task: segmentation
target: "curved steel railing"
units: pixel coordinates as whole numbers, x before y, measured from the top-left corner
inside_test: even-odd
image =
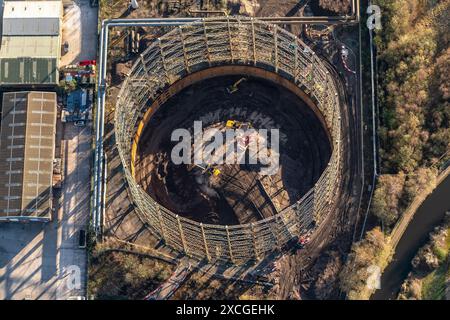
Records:
[[[178,27],[156,40],[135,62],[128,77],[123,84],[116,104],[115,121],[116,141],[132,197],[141,217],[147,221],[155,234],[164,239],[169,246],[190,256],[211,261],[229,261],[238,264],[254,259],[260,259],[272,251],[280,248],[293,237],[302,235],[310,230],[314,220],[316,228],[329,213],[336,198],[340,174],[341,128],[339,99],[334,80],[321,61],[310,48],[294,35],[276,26],[250,18],[238,17],[228,17],[226,22],[213,18],[205,19]],[[331,137],[332,153],[329,163],[314,187],[295,204],[272,217],[250,224],[230,226],[202,224],[177,215],[159,204],[138,185],[134,178],[134,160],[139,132],[143,130],[142,120],[150,104],[157,102],[162,103],[169,98],[164,96],[165,89],[186,76],[200,70],[223,65],[253,66],[276,73],[294,84],[310,97],[320,112]]]

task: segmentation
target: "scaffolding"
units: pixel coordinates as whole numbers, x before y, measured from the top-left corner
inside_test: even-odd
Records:
[[[227,262],[242,264],[252,260],[258,260],[281,248],[292,239],[306,234],[321,224],[331,211],[338,196],[341,159],[341,131],[340,104],[335,82],[323,63],[309,47],[294,35],[277,26],[251,18],[234,16],[223,18],[207,18],[176,27],[152,43],[137,59],[123,84],[116,103],[115,120],[116,140],[125,175],[133,201],[141,218],[146,221],[154,233],[174,249],[183,252],[188,256],[213,262]],[[211,78],[218,67],[223,73],[229,70],[261,70],[261,75],[275,75],[286,85],[293,86],[313,103],[328,131],[332,147],[332,154],[328,165],[313,188],[296,203],[273,216],[254,223],[231,226],[203,224],[177,215],[159,204],[138,185],[134,177],[134,164],[139,137],[152,114],[174,94],[173,88],[185,79],[194,74],[207,74]]]

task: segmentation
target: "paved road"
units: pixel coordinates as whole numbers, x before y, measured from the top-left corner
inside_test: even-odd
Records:
[[[89,214],[89,204],[90,180],[89,169],[90,163],[91,127],[86,127],[81,129],[69,124],[65,126],[63,144],[65,148],[65,176],[57,210],[55,212],[52,222],[46,224],[34,223],[25,224],[13,223],[6,223],[0,224],[0,299],[66,299],[72,296],[84,295],[85,289],[86,261],[86,250],[78,248],[78,230],[85,227]],[[78,281],[74,276],[80,270],[80,277]],[[67,286],[70,282],[72,289]],[[79,282],[81,287],[76,289]]]
[[[97,53],[98,31],[97,33],[98,19],[98,8],[92,8],[89,4],[89,0],[75,0],[71,5],[67,6],[64,10],[62,37],[62,43],[67,41],[69,45],[69,52],[62,55],[60,65],[65,66],[69,64],[74,64],[82,60],[89,60],[96,59]]]

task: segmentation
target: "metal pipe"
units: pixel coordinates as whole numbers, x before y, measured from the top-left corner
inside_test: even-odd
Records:
[[[188,13],[191,14],[207,14],[205,15],[212,14],[223,14],[224,16],[228,16],[228,13],[224,10],[189,10]]]
[[[105,112],[106,86],[107,55],[108,45],[109,28],[119,26],[137,26],[137,25],[158,27],[163,26],[178,26],[183,25],[189,22],[194,22],[200,20],[193,18],[177,18],[175,19],[169,18],[167,19],[115,19],[103,20],[100,35],[100,49],[99,58],[100,64],[98,73],[97,90],[96,125],[95,155],[94,153],[94,188],[93,203],[94,207],[92,220],[94,229],[97,236],[100,236],[104,209],[104,195],[103,188],[106,189],[104,178],[104,165],[103,160],[104,156],[103,149],[104,123]]]
[[[319,19],[314,17],[273,17],[269,18],[258,18],[258,20],[272,24],[280,25],[289,24],[293,25],[296,24],[306,24],[333,25],[355,23],[357,23],[356,19],[350,17],[346,17],[340,18],[335,17],[323,19]],[[155,21],[145,21],[148,19],[129,19],[132,21],[119,21],[115,21],[107,24],[111,27],[120,26],[139,26],[143,27],[150,26],[177,26],[188,23],[198,22],[201,18],[185,18],[189,20],[177,22],[178,21],[172,21],[160,22],[160,25],[155,25]],[[219,25],[227,21],[224,19],[214,19],[214,21],[209,21],[206,23],[211,24],[218,23]],[[242,24],[250,24],[250,21],[241,21]]]
[[[92,219],[94,230],[97,235],[98,229],[97,231],[98,202],[99,204],[98,195],[98,177],[99,179],[98,166],[99,154],[101,153],[100,146],[100,133],[99,129],[101,120],[103,121],[100,116],[100,110],[103,106],[101,102],[102,94],[101,90],[102,84],[102,78],[101,74],[103,55],[103,41],[105,25],[102,21],[102,26],[100,34],[100,47],[99,58],[100,64],[98,73],[97,92],[96,122],[96,128],[95,126],[96,136],[95,141],[94,164],[94,184],[93,205],[94,207],[92,212],[93,216]]]
[[[102,191],[103,186],[106,189],[105,183],[103,175],[104,171],[104,159],[103,144],[104,128],[104,124],[105,110],[104,110],[106,94],[106,89],[107,51],[109,39],[109,28],[105,28],[104,35],[105,50],[102,57],[102,72],[101,76],[102,82],[102,112],[101,117],[102,119],[99,128],[100,134],[99,132],[100,137],[98,165],[99,167],[98,171],[100,176],[98,182],[99,186],[98,191],[99,205],[98,207],[99,213],[97,216],[97,227],[100,231],[102,219],[102,215],[104,204],[103,198],[104,194]]]
[[[360,19],[360,0],[352,0],[351,15],[337,16],[312,16],[290,17],[254,17],[259,20],[276,24],[329,24],[354,23],[358,23]],[[150,27],[154,23],[160,23],[165,26],[167,21],[171,26],[171,23],[186,23],[198,21],[199,17],[188,17],[186,18],[136,18],[126,19],[122,18],[114,19],[109,19],[103,20],[102,25],[111,26],[124,26],[119,23],[150,23]],[[205,11],[201,10],[190,10],[189,13],[221,13],[226,16],[216,18],[212,21],[208,21],[208,23],[221,22],[219,23],[227,22],[227,17],[229,17],[225,11],[221,10],[209,10]]]

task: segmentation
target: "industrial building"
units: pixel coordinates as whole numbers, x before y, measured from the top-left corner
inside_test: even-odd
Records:
[[[14,86],[19,85],[57,85],[59,80],[58,67],[61,54],[61,36],[63,9],[62,1],[4,1],[2,13],[2,28],[0,54],[0,85]]]
[[[56,106],[56,93],[50,92],[27,92],[9,92],[3,94],[0,134],[0,221],[47,221],[51,220],[52,206],[53,165],[55,150]]]

